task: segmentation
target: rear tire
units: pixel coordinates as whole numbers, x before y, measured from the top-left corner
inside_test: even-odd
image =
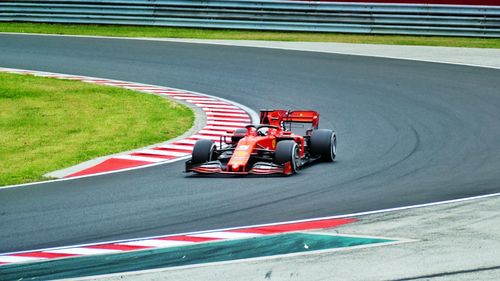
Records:
[[[284,164],[287,162],[291,162],[292,173],[296,173],[300,165],[300,159],[299,150],[296,142],[289,140],[279,141],[276,147],[275,156],[275,162],[278,164]]]
[[[326,129],[313,130],[311,137],[311,153],[315,156],[320,156],[322,160],[327,162],[331,162],[335,161],[336,157],[336,148],[337,142],[335,133],[332,130]]]
[[[212,161],[213,156],[216,149],[214,142],[210,140],[204,139],[199,139],[195,144],[192,153],[192,158],[191,163],[195,164],[199,164],[207,162]]]

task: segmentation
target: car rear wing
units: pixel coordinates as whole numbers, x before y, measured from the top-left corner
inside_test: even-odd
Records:
[[[309,124],[311,129],[317,129],[319,124],[319,115],[316,111],[310,110],[260,110],[260,124],[268,124],[281,127],[287,131],[286,124],[290,124],[290,129],[293,123]]]

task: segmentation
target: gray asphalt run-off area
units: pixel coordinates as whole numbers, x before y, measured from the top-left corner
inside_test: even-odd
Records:
[[[243,260],[234,262],[182,268],[157,270],[84,278],[80,280],[173,280],[203,280],[207,281],[224,280],[244,281],[249,280],[275,281],[290,280],[308,280],[312,281],[345,280],[498,280],[500,276],[500,213],[497,209],[500,205],[500,195],[492,198],[391,212],[359,217],[360,221],[336,228],[320,231],[345,235],[354,235],[412,239],[413,241],[390,245],[383,245],[364,248],[284,257],[273,257],[247,261]]]
[[[225,46],[176,42],[51,36],[0,35],[0,66],[92,76],[174,87],[223,97],[254,109],[276,107],[317,109],[321,115],[320,127],[335,129],[339,137],[339,159],[333,164],[320,163],[304,169],[296,176],[283,178],[223,178],[187,177],[181,173],[183,162],[109,175],[0,190],[0,252],[24,250],[287,221],[378,210],[500,192],[500,122],[500,70],[474,67],[469,65],[484,65],[496,69],[500,64],[500,50],[429,47],[259,42],[260,49],[255,42],[214,42]],[[342,233],[413,239],[417,241],[394,245],[318,254],[170,270],[148,280],[390,280],[396,279],[477,280],[499,280],[499,199],[495,198],[363,217],[360,222],[333,230]],[[434,63],[429,61],[448,62],[461,65]]]

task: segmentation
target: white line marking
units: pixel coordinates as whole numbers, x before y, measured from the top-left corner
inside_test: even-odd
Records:
[[[124,251],[113,249],[100,249],[88,248],[76,247],[74,248],[69,248],[57,250],[43,251],[48,253],[63,254],[84,255],[104,254],[122,252]]]
[[[130,241],[132,242],[119,243],[119,245],[137,246],[156,247],[168,247],[179,246],[193,244],[196,242],[184,241],[168,240],[152,239],[148,239],[150,240]]]
[[[32,257],[14,256],[0,256],[0,262],[11,263],[15,263],[31,261],[42,260],[46,258],[36,257]]]
[[[211,238],[228,239],[233,239],[248,238],[253,237],[260,236],[263,234],[253,233],[232,232],[226,231],[219,231],[217,232],[213,232],[197,234],[189,235],[191,237]]]

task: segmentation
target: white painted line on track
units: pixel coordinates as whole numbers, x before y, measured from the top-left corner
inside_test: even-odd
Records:
[[[185,245],[194,244],[194,242],[186,241],[165,240],[155,239],[148,239],[150,240],[133,241],[131,242],[119,243],[119,245],[137,246],[154,247],[167,247],[180,246]]]
[[[253,233],[246,233],[234,232],[230,232],[216,231],[218,232],[213,232],[197,234],[189,235],[191,237],[211,238],[228,239],[233,239],[248,238],[253,237],[260,236],[263,234]]]
[[[36,257],[32,257],[14,256],[0,256],[0,262],[5,263],[15,263],[32,261],[36,261],[42,259],[46,259],[44,258]]]
[[[47,253],[62,254],[83,255],[84,255],[105,254],[123,252],[124,251],[112,249],[106,249],[86,248],[67,248],[65,249],[55,250],[43,251]]]

